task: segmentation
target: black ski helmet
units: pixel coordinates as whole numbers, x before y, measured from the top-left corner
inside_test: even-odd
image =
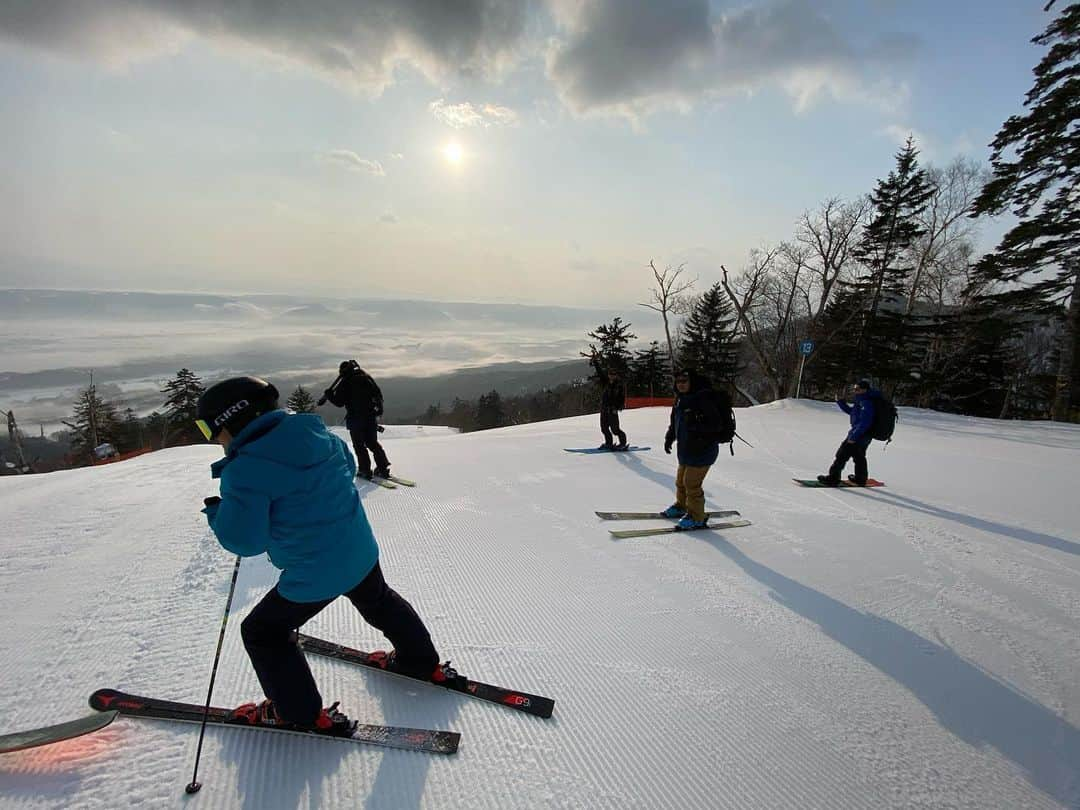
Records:
[[[278,408],[278,391],[273,385],[258,377],[246,376],[227,379],[210,387],[200,396],[197,406],[197,425],[208,440],[214,439],[224,427],[233,436],[237,435],[245,426],[259,416]]]

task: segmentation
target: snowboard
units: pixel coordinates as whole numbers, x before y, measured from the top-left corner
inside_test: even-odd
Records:
[[[101,729],[110,724],[115,719],[119,712],[115,710],[110,710],[62,723],[30,730],[0,735],[0,753],[6,753],[54,743],[78,737]]]
[[[611,448],[611,449],[598,447],[588,448],[563,448],[566,452],[586,454],[617,453],[626,452],[648,451],[652,447],[644,446],[635,446],[631,445],[624,449]]]
[[[792,479],[798,484],[805,487],[816,488],[838,488],[843,487],[860,488],[860,486],[852,482],[845,480],[841,481],[838,487],[829,487],[815,479]],[[882,487],[886,485],[883,482],[869,478],[864,486],[867,487]]]

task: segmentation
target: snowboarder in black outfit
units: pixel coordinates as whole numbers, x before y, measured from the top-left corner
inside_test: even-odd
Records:
[[[319,406],[329,400],[333,405],[346,408],[346,426],[350,434],[357,460],[357,477],[369,480],[374,476],[385,478],[390,476],[390,463],[384,450],[378,441],[379,426],[376,419],[383,414],[383,398],[380,390],[374,379],[361,368],[354,359],[340,363],[339,376],[318,401]],[[368,449],[374,458],[375,468],[373,473]]]
[[[601,449],[616,450],[624,450],[628,447],[626,434],[620,429],[619,416],[619,411],[625,407],[625,386],[617,369],[612,368],[607,371],[607,381],[604,385],[601,396],[600,415],[600,428],[604,438],[604,444]],[[614,444],[613,434],[619,436],[619,445]]]
[[[855,471],[853,476],[849,476],[849,480],[859,486],[865,486],[868,479],[868,468],[866,452],[872,439],[871,430],[874,424],[876,407],[876,401],[881,398],[880,392],[871,388],[869,380],[861,379],[852,385],[854,403],[849,405],[842,396],[837,398],[837,405],[850,416],[850,429],[845,440],[836,452],[835,459],[827,475],[817,475],[818,481],[827,486],[839,486],[841,474],[848,460],[853,459]]]

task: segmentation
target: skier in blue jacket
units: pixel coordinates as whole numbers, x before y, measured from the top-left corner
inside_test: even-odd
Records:
[[[844,398],[837,398],[837,405],[850,416],[850,429],[844,441],[838,449],[828,474],[817,476],[818,481],[827,486],[839,486],[841,474],[848,460],[853,458],[855,471],[849,480],[859,486],[864,486],[868,478],[868,470],[866,451],[872,439],[871,432],[875,416],[875,400],[880,399],[880,392],[872,388],[868,380],[862,378],[851,386],[854,397],[853,404],[848,404]]]
[[[243,620],[241,637],[267,699],[259,704],[245,704],[232,712],[235,722],[314,730],[330,734],[348,734],[354,725],[333,706],[326,710],[298,642],[295,631],[339,596],[346,595],[367,622],[383,632],[395,648],[388,657],[388,669],[408,675],[442,682],[450,670],[442,668],[428,631],[410,604],[385,583],[379,564],[379,549],[353,482],[357,464],[343,441],[329,431],[316,414],[293,414],[279,408],[276,387],[254,376],[221,381],[204,392],[197,406],[197,425],[207,439],[223,445],[226,455],[211,466],[212,477],[220,480],[220,497],[206,499],[205,514],[222,547],[245,558],[266,553],[271,563],[282,572],[277,584]]]

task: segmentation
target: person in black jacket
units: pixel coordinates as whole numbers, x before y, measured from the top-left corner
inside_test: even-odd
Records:
[[[607,371],[607,381],[604,386],[601,396],[600,415],[600,428],[605,440],[602,449],[615,450],[625,450],[627,446],[627,436],[620,428],[618,412],[625,407],[625,386],[617,369],[612,368]],[[613,434],[619,437],[619,446],[614,445]]]
[[[317,404],[322,405],[328,400],[337,407],[346,407],[346,426],[350,434],[357,460],[357,477],[369,480],[374,476],[385,478],[390,475],[390,463],[378,439],[378,429],[377,418],[383,414],[383,400],[381,392],[373,378],[360,368],[355,359],[340,363],[338,379],[325,391]],[[374,458],[375,468],[373,473],[368,449]]]
[[[681,518],[677,526],[683,530],[704,528],[707,524],[703,482],[711,467],[718,459],[720,442],[723,438],[724,412],[731,409],[730,397],[724,391],[715,389],[707,378],[691,369],[676,369],[674,379],[677,396],[672,409],[664,446],[665,453],[671,454],[672,446],[677,444],[677,456],[679,464],[676,477],[676,501],[661,513],[669,518]]]

